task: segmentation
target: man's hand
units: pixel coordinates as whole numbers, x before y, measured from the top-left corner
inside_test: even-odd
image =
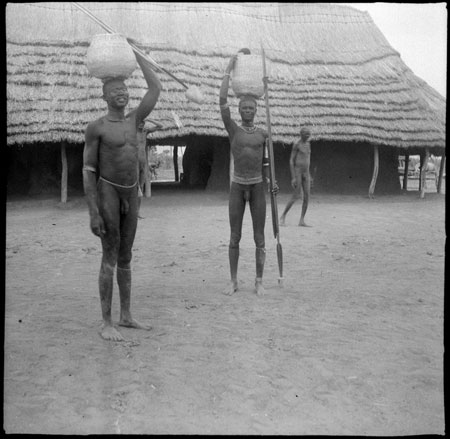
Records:
[[[90,223],[91,230],[93,234],[99,237],[103,237],[106,233],[104,222],[100,215],[96,214],[98,215],[95,215],[91,216]]]
[[[135,39],[131,38],[126,38],[127,42],[132,45],[137,46],[139,48],[140,48],[140,44]]]
[[[298,179],[294,178],[291,180],[291,184],[294,190],[295,189],[297,188],[297,180]]]
[[[279,187],[276,181],[275,181],[273,185],[272,192],[275,196],[276,195],[279,193]]]
[[[238,53],[242,53],[248,55],[252,54],[251,53],[251,51],[247,48],[243,48],[239,50]]]
[[[274,182],[272,190],[271,188],[270,179],[268,176],[266,179],[268,186],[268,191],[275,195],[277,195],[279,192],[279,187],[276,181]]]
[[[226,69],[226,72],[229,73],[233,70],[237,59],[237,55],[233,55],[230,59],[229,63]]]

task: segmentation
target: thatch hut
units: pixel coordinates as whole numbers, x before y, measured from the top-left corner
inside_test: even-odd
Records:
[[[288,159],[293,142],[298,139],[300,126],[305,123],[312,127],[312,168],[315,175],[315,190],[362,191],[374,194],[376,173],[376,190],[393,192],[401,189],[397,168],[399,154],[445,155],[445,99],[411,71],[377,28],[368,13],[347,6],[311,3],[140,3],[82,3],[85,7],[115,30],[138,41],[158,63],[189,85],[198,85],[207,99],[201,106],[187,100],[184,88],[167,75],[159,74],[165,88],[151,117],[157,120],[171,120],[174,110],[182,122],[182,128],[170,122],[151,136],[155,144],[186,145],[185,167],[192,174],[208,176],[207,188],[228,188],[229,144],[218,110],[218,91],[229,57],[244,46],[259,54],[262,42],[269,62],[270,104],[276,167],[281,190],[289,190]],[[6,10],[7,86],[7,142],[10,160],[9,181],[18,183],[25,170],[35,169],[25,180],[43,182],[43,166],[63,174],[72,186],[81,185],[81,154],[87,122],[104,114],[105,104],[101,97],[101,82],[89,76],[85,64],[86,51],[93,35],[104,32],[99,26],[70,3],[8,3]],[[131,106],[136,106],[146,84],[138,69],[127,82],[131,93]],[[264,100],[260,101],[256,122],[265,125]],[[204,162],[212,168],[206,172],[194,168]],[[237,103],[230,90],[230,104]],[[62,166],[59,154],[60,147],[63,155]]]

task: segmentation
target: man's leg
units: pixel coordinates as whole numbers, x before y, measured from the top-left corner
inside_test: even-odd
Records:
[[[255,290],[256,294],[261,296],[265,294],[265,290],[262,283],[263,274],[265,262],[266,252],[265,248],[258,248],[258,246],[255,250],[256,267]]]
[[[264,233],[266,214],[266,203],[263,183],[256,184],[252,191],[250,201],[250,206],[252,217],[254,240],[256,246],[255,253],[256,270],[255,287],[255,292],[259,295],[263,295],[265,292],[262,282],[266,254],[265,247],[265,237]]]
[[[310,193],[310,177],[308,172],[306,176],[305,174],[302,178],[303,198],[301,216],[299,226],[309,227],[310,226],[306,224],[304,220],[306,212],[308,208]]]
[[[242,225],[245,208],[245,202],[244,193],[237,183],[232,183],[230,188],[229,205],[230,240],[229,245],[229,261],[231,282],[228,288],[224,292],[224,294],[231,295],[235,293],[238,289],[238,281],[237,277],[239,256],[239,245],[241,237]]]
[[[120,244],[117,265],[117,281],[119,289],[120,299],[120,318],[119,325],[127,327],[150,330],[151,326],[143,324],[132,318],[131,311],[131,292],[132,278],[131,269],[132,249],[136,233],[138,218],[139,201],[137,188],[130,191],[130,195],[125,198],[128,205],[128,211],[121,214],[120,235]]]
[[[118,331],[114,328],[111,315],[112,301],[113,286],[114,264],[108,263],[107,258],[103,258],[102,261],[99,276],[99,290],[101,305],[103,324],[101,335],[105,340],[121,341],[123,338]]]
[[[98,282],[103,322],[103,326],[101,331],[101,335],[105,340],[119,341],[123,341],[122,335],[114,328],[111,313],[112,303],[114,270],[116,264],[120,239],[119,234],[120,210],[119,199],[115,189],[108,184],[100,180],[98,186],[98,199],[99,211],[105,223],[106,234],[101,240],[103,253]]]
[[[285,224],[285,219],[288,212],[296,201],[301,197],[301,183],[297,177],[297,187],[295,188],[293,193],[284,210],[280,218],[280,225],[284,226]]]

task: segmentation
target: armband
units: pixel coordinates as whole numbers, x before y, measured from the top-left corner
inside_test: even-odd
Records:
[[[88,165],[84,165],[82,169],[84,171],[90,171],[95,173],[97,172],[96,168],[93,167]]]

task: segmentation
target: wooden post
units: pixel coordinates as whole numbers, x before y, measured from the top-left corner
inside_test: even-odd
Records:
[[[423,153],[420,153],[420,158],[419,175],[419,182],[418,189],[419,193],[420,193],[422,186],[422,169],[423,165],[424,157]]]
[[[374,144],[374,164],[372,180],[370,184],[369,191],[369,198],[373,198],[373,196],[377,179],[379,168],[379,155],[378,146]]]
[[[422,160],[421,161],[420,174],[420,198],[424,198],[425,194],[426,184],[426,173],[429,157],[429,150],[427,147],[425,150],[425,155]],[[421,154],[421,158],[422,159],[422,155]]]
[[[438,181],[437,190],[438,193],[441,194],[442,179],[445,168],[445,159],[446,161],[445,151],[441,157],[441,161],[440,165]]]
[[[61,159],[62,163],[61,186],[61,200],[62,204],[67,202],[67,198],[68,176],[68,169],[67,160],[66,145],[66,141],[62,141],[61,144]]]
[[[409,154],[405,154],[405,161],[404,170],[403,185],[403,189],[406,190],[407,190],[408,185],[408,181],[409,163]]]
[[[175,176],[175,181],[177,182],[179,181],[179,177],[178,158],[178,146],[174,146],[173,155],[173,161]]]

